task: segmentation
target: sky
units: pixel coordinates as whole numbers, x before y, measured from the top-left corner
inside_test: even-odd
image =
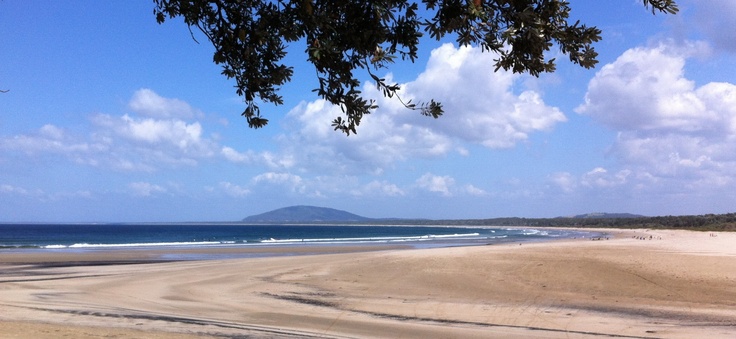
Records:
[[[317,85],[314,69],[307,63],[303,45],[295,43],[285,61],[295,68],[293,81],[281,88],[284,105],[261,104],[261,112],[270,122],[264,129],[249,129],[243,116],[244,103],[212,60],[213,48],[199,31],[190,31],[179,18],[157,25],[151,1],[43,0],[4,0],[0,2],[0,89],[9,91],[0,95],[0,222],[139,222],[232,221],[290,205],[313,205],[340,209],[368,217],[452,219],[510,217],[554,217],[596,212],[629,213],[653,216],[736,212],[736,15],[736,0],[677,0],[681,11],[677,15],[653,14],[639,0],[571,1],[571,19],[601,28],[603,40],[595,45],[600,63],[590,71],[572,64],[554,48],[549,55],[558,59],[557,72],[536,77],[493,70],[494,55],[469,47],[458,47],[451,38],[440,41],[424,39],[416,63],[396,63],[381,74],[402,85],[402,99],[442,101],[446,114],[436,120],[402,108],[396,100],[382,98],[365,73],[363,93],[381,107],[363,120],[355,136],[333,131],[329,122],[341,113],[311,92]]]

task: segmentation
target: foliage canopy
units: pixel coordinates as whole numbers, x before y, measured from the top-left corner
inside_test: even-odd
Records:
[[[423,115],[437,118],[443,114],[442,104],[433,100],[416,104],[398,97],[399,86],[376,75],[376,71],[387,67],[397,59],[415,61],[420,39],[425,33],[438,40],[450,35],[462,46],[480,46],[482,50],[497,52],[494,68],[535,75],[555,71],[555,60],[546,57],[545,53],[555,46],[574,63],[586,68],[595,67],[597,54],[592,44],[600,40],[600,29],[569,20],[570,6],[565,0],[424,0],[420,3],[404,0],[154,0],[156,20],[161,24],[168,18],[182,17],[187,25],[199,29],[215,47],[213,61],[223,66],[222,74],[235,80],[237,95],[244,97],[246,107],[242,114],[252,128],[261,128],[269,121],[261,116],[258,101],[280,105],[284,101],[278,93],[281,86],[291,80],[293,67],[282,63],[288,44],[303,42],[308,61],[314,65],[319,85],[314,91],[320,97],[342,109],[344,116],[335,118],[332,123],[334,128],[347,134],[354,133],[363,116],[378,108],[374,101],[364,99],[359,89],[361,83],[354,73],[357,69],[366,71],[386,97],[397,97],[407,108],[417,110]],[[654,12],[676,13],[678,9],[674,0],[643,0],[643,4]]]

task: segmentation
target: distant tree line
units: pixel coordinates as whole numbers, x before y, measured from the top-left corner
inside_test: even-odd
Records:
[[[383,220],[379,223],[393,224],[418,225],[478,226],[539,227],[573,227],[596,228],[615,228],[630,229],[637,228],[660,229],[677,229],[703,231],[736,231],[736,212],[727,214],[715,214],[676,216],[638,217],[624,218],[589,217],[585,218],[560,217],[554,218],[523,218],[517,217],[482,219],[429,220],[425,219],[413,220],[403,219]]]

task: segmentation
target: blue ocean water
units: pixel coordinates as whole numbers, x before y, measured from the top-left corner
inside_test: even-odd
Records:
[[[302,226],[225,224],[211,223],[209,224],[0,224],[0,249],[26,248],[45,249],[84,249],[107,248],[232,246],[274,246],[299,244],[322,245],[330,244],[387,243],[423,246],[428,244],[463,245],[532,241],[560,238],[584,236],[581,232],[564,230],[530,229],[514,229],[491,227],[397,226],[340,226],[310,225]]]

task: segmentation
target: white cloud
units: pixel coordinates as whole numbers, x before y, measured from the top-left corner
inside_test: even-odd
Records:
[[[178,119],[161,119],[132,117],[127,115],[115,116],[108,114],[97,114],[91,117],[91,131],[86,135],[79,133],[72,133],[53,124],[45,124],[37,132],[0,138],[0,149],[9,152],[19,152],[35,158],[50,155],[60,155],[75,163],[96,167],[106,167],[124,171],[155,171],[165,166],[193,166],[198,164],[200,160],[210,158],[216,155],[218,146],[212,138],[204,135],[204,129],[198,121],[189,123]]]
[[[323,199],[328,197],[343,196],[347,194],[354,193],[359,184],[357,177],[341,175],[335,176],[317,176],[306,178],[287,172],[267,172],[251,178],[255,189],[268,193],[275,191],[272,186],[282,187],[278,191],[282,193],[287,193],[302,197]]]
[[[416,185],[420,188],[432,192],[440,193],[444,196],[452,196],[451,190],[455,184],[455,180],[449,176],[438,176],[430,173],[426,173],[418,179],[416,181]]]
[[[247,164],[253,162],[254,156],[252,150],[244,153],[239,152],[234,149],[230,147],[224,146],[221,150],[221,154],[229,161],[236,163],[243,163]]]
[[[627,183],[627,179],[631,174],[631,170],[622,170],[612,174],[602,167],[597,167],[583,175],[581,179],[581,184],[587,187],[600,188],[608,188],[622,185]]]
[[[25,153],[29,155],[46,154],[58,154],[65,155],[74,160],[80,161],[87,155],[107,151],[107,147],[103,144],[94,142],[81,141],[67,135],[64,130],[56,126],[50,124],[46,124],[39,129],[38,132],[26,135],[18,135],[8,138],[0,139],[0,149],[4,149],[8,151],[17,151]]]
[[[408,193],[402,188],[395,184],[385,180],[372,180],[365,182],[359,176],[345,175],[329,175],[304,177],[286,172],[266,172],[252,177],[249,187],[241,187],[244,189],[248,189],[250,193],[256,196],[262,195],[283,194],[301,198],[316,198],[320,199],[329,198],[352,198],[359,197],[363,198],[392,197],[404,196]]]
[[[120,118],[104,114],[99,114],[92,119],[96,125],[105,129],[105,132],[112,132],[128,141],[159,146],[172,146],[185,153],[197,153],[209,155],[213,153],[211,141],[202,137],[202,127],[199,122],[189,123],[179,120],[139,119],[124,115]]]
[[[302,103],[289,113],[289,129],[296,132],[287,136],[282,136],[279,140],[283,146],[284,154],[280,157],[290,159],[294,165],[305,167],[309,170],[332,173],[351,172],[356,170],[364,172],[380,172],[386,167],[391,167],[394,162],[405,160],[410,157],[424,157],[440,155],[446,152],[451,144],[449,139],[426,128],[417,128],[410,125],[396,126],[388,114],[375,114],[364,118],[357,135],[346,136],[333,130],[330,126],[331,120],[340,114],[340,108],[328,105],[323,99],[310,103]]]
[[[620,168],[615,170],[599,167],[575,177],[569,174],[552,176],[551,181],[566,192],[578,189],[587,189],[592,195],[595,190],[625,188],[632,195],[665,201],[682,201],[683,193],[691,197],[712,196],[733,190],[736,174],[736,84],[723,82],[713,82],[700,85],[686,76],[687,63],[705,49],[703,43],[689,42],[679,45],[666,41],[654,46],[633,48],[627,51],[612,63],[604,66],[589,83],[585,101],[576,110],[617,131],[617,138],[608,151],[619,163]]]
[[[18,152],[36,161],[39,157],[48,156],[55,162],[59,160],[54,156],[61,156],[74,163],[91,166],[99,166],[101,162],[107,162],[102,160],[110,155],[110,150],[109,145],[92,140],[80,140],[80,138],[69,135],[62,129],[52,125],[47,124],[42,127],[38,133],[32,133],[24,135],[18,135],[7,138],[0,138],[0,150],[6,150],[6,155]]]
[[[220,154],[230,162],[244,164],[260,164],[265,165],[273,169],[287,169],[293,167],[296,162],[294,158],[291,154],[275,154],[267,151],[259,153],[256,153],[251,150],[244,152],[240,152],[230,147],[224,146],[221,150]]]
[[[260,154],[260,160],[266,165],[271,168],[280,168],[287,169],[292,167],[297,163],[293,155],[289,154],[275,154],[267,151]]]
[[[132,195],[143,197],[147,197],[151,196],[156,193],[165,193],[166,189],[158,185],[145,182],[134,182],[127,185]]]
[[[110,157],[107,162],[122,170],[155,170],[163,165],[178,166],[182,165],[189,166],[197,165],[199,160],[210,158],[217,154],[215,141],[203,135],[203,129],[199,122],[187,123],[181,120],[140,119],[125,115],[117,117],[106,114],[98,114],[91,119],[96,130],[92,135],[92,139],[107,145],[112,151],[102,157]]]
[[[438,119],[423,117],[417,112],[406,109],[394,98],[384,98],[371,83],[366,83],[363,89],[364,97],[376,99],[380,107],[374,114],[364,117],[356,135],[347,137],[329,127],[331,120],[342,114],[340,109],[321,100],[300,104],[287,115],[287,128],[295,133],[280,138],[286,153],[293,155],[295,163],[317,170],[337,172],[350,171],[380,172],[398,162],[414,158],[431,158],[445,156],[451,152],[467,155],[467,149],[461,145],[466,142],[479,144],[489,148],[509,148],[528,138],[531,133],[550,129],[567,119],[559,109],[547,106],[536,91],[524,91],[517,94],[514,87],[523,81],[523,76],[502,71],[492,72],[494,54],[481,52],[478,48],[463,47],[459,49],[447,44],[433,51],[425,71],[413,81],[402,85],[401,95],[404,100],[423,101],[434,99],[443,103],[446,114]],[[391,74],[386,81],[391,82]]]
[[[59,140],[63,139],[64,135],[64,131],[60,128],[56,126],[50,124],[46,124],[40,129],[39,134],[44,137],[49,138],[47,139]]]
[[[571,173],[567,172],[560,172],[551,174],[548,178],[552,185],[560,189],[562,192],[569,193],[573,192],[577,186],[577,181],[575,177]]]
[[[470,184],[468,184],[464,186],[464,192],[470,195],[479,197],[482,196],[487,196],[488,194],[485,190],[481,189]]]
[[[653,48],[636,48],[628,50],[613,63],[603,66],[589,83],[584,104],[575,109],[580,113],[589,115],[609,126],[618,130],[654,131],[661,132],[695,132],[709,130],[718,127],[720,118],[718,113],[707,109],[708,102],[702,101],[702,88],[696,92],[694,82],[684,77],[684,65],[689,54],[699,48],[700,44],[693,44],[679,49],[664,42]]]
[[[610,151],[623,165],[624,170],[614,174],[597,170],[587,173],[580,182],[588,186],[607,187],[628,183],[637,187],[651,184],[655,187],[699,185],[700,189],[706,189],[704,183],[712,184],[712,188],[732,184],[731,178],[736,174],[736,85],[729,83],[708,83],[699,87],[685,76],[685,66],[688,58],[699,49],[700,43],[688,43],[679,47],[666,41],[656,46],[635,48],[627,51],[614,62],[603,67],[590,82],[584,103],[576,110],[619,132],[616,140]]]
[[[484,53],[478,48],[465,47],[455,48],[448,43],[433,51],[426,70],[416,80],[405,85],[403,96],[417,100],[424,100],[434,98],[442,102],[447,114],[436,123],[432,125],[434,129],[453,138],[480,144],[490,148],[504,148],[513,147],[516,143],[527,139],[530,133],[550,129],[557,123],[566,121],[565,115],[556,108],[546,106],[537,92],[529,90],[518,94],[514,93],[514,86],[523,80],[523,76],[503,71],[493,72],[489,66],[497,56],[490,53]]]
[[[199,112],[191,107],[187,102],[178,99],[162,97],[153,91],[145,88],[136,91],[129,103],[129,107],[135,112],[148,117],[168,119],[173,118],[190,119],[196,116]]]
[[[621,187],[632,187],[636,183],[641,183],[641,180],[637,180],[634,174],[631,170],[625,169],[612,172],[605,168],[601,167],[597,167],[578,176],[576,176],[568,172],[560,172],[549,175],[548,180],[549,185],[564,193],[568,194],[576,192],[580,190],[589,190],[593,192],[598,192],[602,190],[609,190]]]
[[[31,194],[31,192],[24,188],[6,184],[2,184],[1,186],[0,184],[0,193],[13,194],[21,195],[22,196],[26,196]]]
[[[302,178],[300,176],[288,173],[268,172],[256,176],[252,179],[253,183],[258,184],[262,183],[276,185],[284,186],[288,188],[293,191],[303,192],[305,188]]]
[[[440,195],[447,197],[458,195],[466,195],[478,197],[491,195],[488,192],[471,184],[466,184],[459,187],[456,184],[456,180],[450,176],[441,176],[430,173],[426,173],[415,181],[415,186],[421,190],[442,194]]]
[[[248,188],[227,182],[220,182],[219,185],[222,190],[227,194],[234,197],[242,197],[247,195],[250,194],[250,190]]]
[[[389,196],[393,197],[398,196],[403,196],[407,193],[396,185],[386,181],[382,181],[374,180],[358,188],[351,191],[352,195],[357,196]]]

